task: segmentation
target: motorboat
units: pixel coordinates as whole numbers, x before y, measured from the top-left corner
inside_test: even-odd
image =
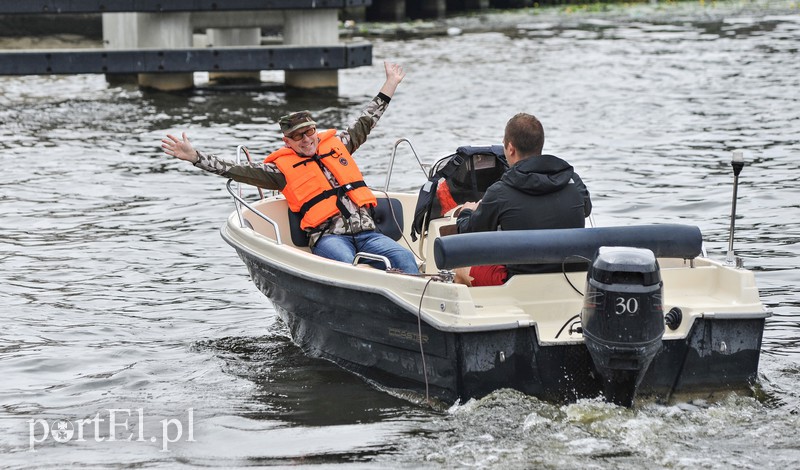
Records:
[[[544,400],[562,403],[595,396],[626,407],[645,397],[668,401],[683,394],[709,394],[732,391],[751,392],[757,377],[764,324],[770,314],[761,302],[753,273],[743,268],[739,258],[716,260],[706,256],[700,229],[693,225],[663,224],[540,230],[457,234],[452,210],[427,217],[415,240],[410,237],[412,221],[417,222],[421,194],[389,191],[392,168],[401,138],[394,146],[384,189],[372,189],[380,201],[374,212],[377,228],[416,254],[421,270],[416,276],[392,270],[388,260],[360,252],[352,265],[312,255],[295,216],[281,194],[246,198],[231,180],[226,184],[237,206],[220,229],[223,239],[237,251],[257,288],[264,293],[288,327],[294,342],[309,356],[327,359],[385,390],[445,404],[481,397],[507,387]],[[454,282],[454,268],[490,264],[563,264],[569,260],[582,262],[576,268],[544,273],[515,275],[501,286],[473,287]],[[475,182],[475,172],[492,171],[494,176],[484,178],[483,189],[503,171],[489,169],[479,151],[463,159]],[[434,171],[414,154],[428,179]],[[735,215],[731,217],[731,248]]]

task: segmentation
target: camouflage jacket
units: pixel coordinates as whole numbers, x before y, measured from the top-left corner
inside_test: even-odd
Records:
[[[212,154],[208,154],[197,150],[198,161],[194,164],[203,170],[229,178],[239,182],[273,190],[282,190],[286,184],[286,179],[274,163],[253,163],[241,165],[222,159]],[[352,234],[375,229],[375,224],[368,207],[358,207],[345,195],[341,200],[352,215],[346,220],[340,213],[309,232],[309,244],[313,247],[323,234]],[[352,155],[366,140],[369,134],[385,111],[391,98],[381,92],[370,101],[357,120],[346,129],[337,134]],[[327,169],[323,169],[328,179],[335,188],[339,186]]]

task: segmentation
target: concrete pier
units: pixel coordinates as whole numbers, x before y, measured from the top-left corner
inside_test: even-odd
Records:
[[[193,72],[206,71],[212,81],[258,81],[262,70],[285,70],[285,85],[294,88],[338,88],[338,69],[372,64],[372,50],[369,44],[344,43],[339,41],[338,20],[339,10],[372,20],[404,21],[417,18],[442,19],[448,12],[533,5],[533,0],[362,0],[182,0],[39,0],[31,1],[0,1],[0,20],[10,17],[38,15],[56,19],[65,15],[102,17],[104,49],[0,51],[0,75],[104,73],[110,83],[126,81],[145,87],[171,91],[194,87]],[[271,40],[269,45],[264,45],[265,32],[271,36],[282,35],[282,46]]]
[[[261,29],[257,27],[251,27],[249,28],[210,28],[205,31],[206,47],[249,46],[259,46],[261,43]],[[225,72],[209,72],[209,80],[213,83],[256,83],[260,81],[260,71],[251,72],[239,71],[227,71]]]
[[[129,27],[130,24],[135,24],[136,20],[136,13],[110,13],[108,14],[102,14],[102,28],[104,48],[113,50],[134,49],[138,47],[138,29]],[[138,84],[138,76],[134,73],[128,74],[106,74],[106,79],[111,85],[130,84]]]
[[[108,13],[103,15],[104,41],[107,48],[114,49],[163,48],[174,49],[198,46],[212,47],[245,46],[259,46],[261,42],[261,29],[257,27],[229,27],[228,25],[252,22],[245,19],[242,13],[235,12],[201,16],[195,23],[192,13]],[[283,44],[291,46],[334,46],[339,43],[337,9],[315,9],[311,10],[286,10],[282,12]],[[338,70],[322,70],[306,71],[286,69],[285,86],[297,88],[338,88]],[[167,91],[181,90],[194,87],[192,73],[148,73],[138,75],[138,84],[143,87]],[[233,71],[209,72],[209,80],[217,82],[244,81],[259,81],[259,71]],[[195,44],[192,33],[197,27],[197,23],[203,26],[219,25],[223,27],[207,27],[204,44]]]
[[[45,3],[16,1],[0,2],[0,15],[42,14],[47,15],[102,13],[104,50],[51,50],[0,51],[0,75],[96,73],[105,73],[110,82],[135,80],[140,86],[167,91],[183,90],[194,86],[193,71],[207,71],[211,81],[258,81],[262,70],[286,70],[286,86],[297,88],[338,88],[338,69],[371,64],[371,45],[340,43],[338,33],[338,11],[343,8],[363,8],[371,4],[371,0],[228,0],[185,0],[170,2],[159,0],[119,0],[111,3],[87,0],[41,0]],[[262,46],[262,27],[265,23],[283,35],[283,45]]]
[[[338,43],[338,25],[337,12],[333,10],[292,10],[284,12],[284,18],[283,41],[284,45],[298,45],[302,46],[319,45],[329,45]],[[285,70],[285,82],[286,86],[297,88],[338,88],[338,74],[336,70],[326,71],[307,71]]]
[[[165,14],[153,13],[137,13],[138,46],[145,48],[153,47],[166,48],[192,47],[191,13],[169,13]],[[169,91],[188,89],[194,86],[193,74],[189,73],[161,73],[157,74],[138,74],[138,84],[143,87]]]

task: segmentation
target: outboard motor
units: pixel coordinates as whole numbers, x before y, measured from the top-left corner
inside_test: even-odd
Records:
[[[662,301],[663,287],[658,264],[653,252],[647,249],[624,247],[600,247],[588,272],[581,321],[585,343],[593,360],[595,367],[604,380],[604,392],[607,400],[622,406],[632,406],[637,389],[655,354],[660,350],[662,337],[665,331]]]

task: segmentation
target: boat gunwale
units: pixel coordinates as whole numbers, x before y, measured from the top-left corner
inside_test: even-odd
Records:
[[[265,264],[273,266],[277,269],[308,280],[328,285],[332,287],[363,291],[382,295],[388,299],[395,305],[410,313],[415,317],[420,317],[418,308],[411,306],[408,302],[388,288],[381,286],[373,286],[349,282],[334,278],[323,278],[302,270],[291,270],[289,265],[274,260],[266,257],[246,245],[237,242],[233,236],[228,233],[230,227],[227,221],[220,229],[220,233],[223,239],[235,249],[244,251],[249,255]],[[429,314],[423,308],[421,318],[431,326],[443,332],[466,333],[509,330],[530,327],[536,325],[536,321],[485,324],[475,325],[454,325],[442,321],[434,316]],[[267,237],[252,231],[257,235],[271,242],[275,247],[284,246],[293,248],[289,245],[283,244],[279,245]],[[422,283],[427,283],[428,279],[412,276],[404,276]]]
[[[338,278],[322,277],[306,270],[293,270],[290,265],[267,257],[250,246],[240,242],[231,233],[231,224],[227,221],[220,229],[221,237],[235,249],[244,251],[250,256],[281,271],[332,287],[363,291],[381,295],[390,300],[393,304],[411,314],[415,317],[419,317],[419,310],[392,290],[384,286],[350,282]],[[422,319],[431,326],[443,332],[464,333],[471,333],[487,331],[499,331],[535,327],[537,336],[541,345],[560,345],[583,342],[583,338],[546,338],[541,335],[539,322],[534,320],[472,325],[455,325],[445,322],[422,309]],[[768,311],[756,312],[718,312],[709,311],[695,313],[691,317],[721,320],[743,320],[769,318],[772,313]],[[290,245],[282,246],[277,244],[271,239],[252,230],[238,227],[238,230],[250,230],[253,234],[248,236],[262,238],[266,241],[271,243],[275,249],[287,250],[294,247]],[[412,282],[428,282],[428,279],[405,276]],[[680,341],[685,339],[685,335],[673,338],[664,337],[664,341]],[[301,256],[309,254],[301,249],[297,255]],[[230,217],[236,216],[234,211]]]

